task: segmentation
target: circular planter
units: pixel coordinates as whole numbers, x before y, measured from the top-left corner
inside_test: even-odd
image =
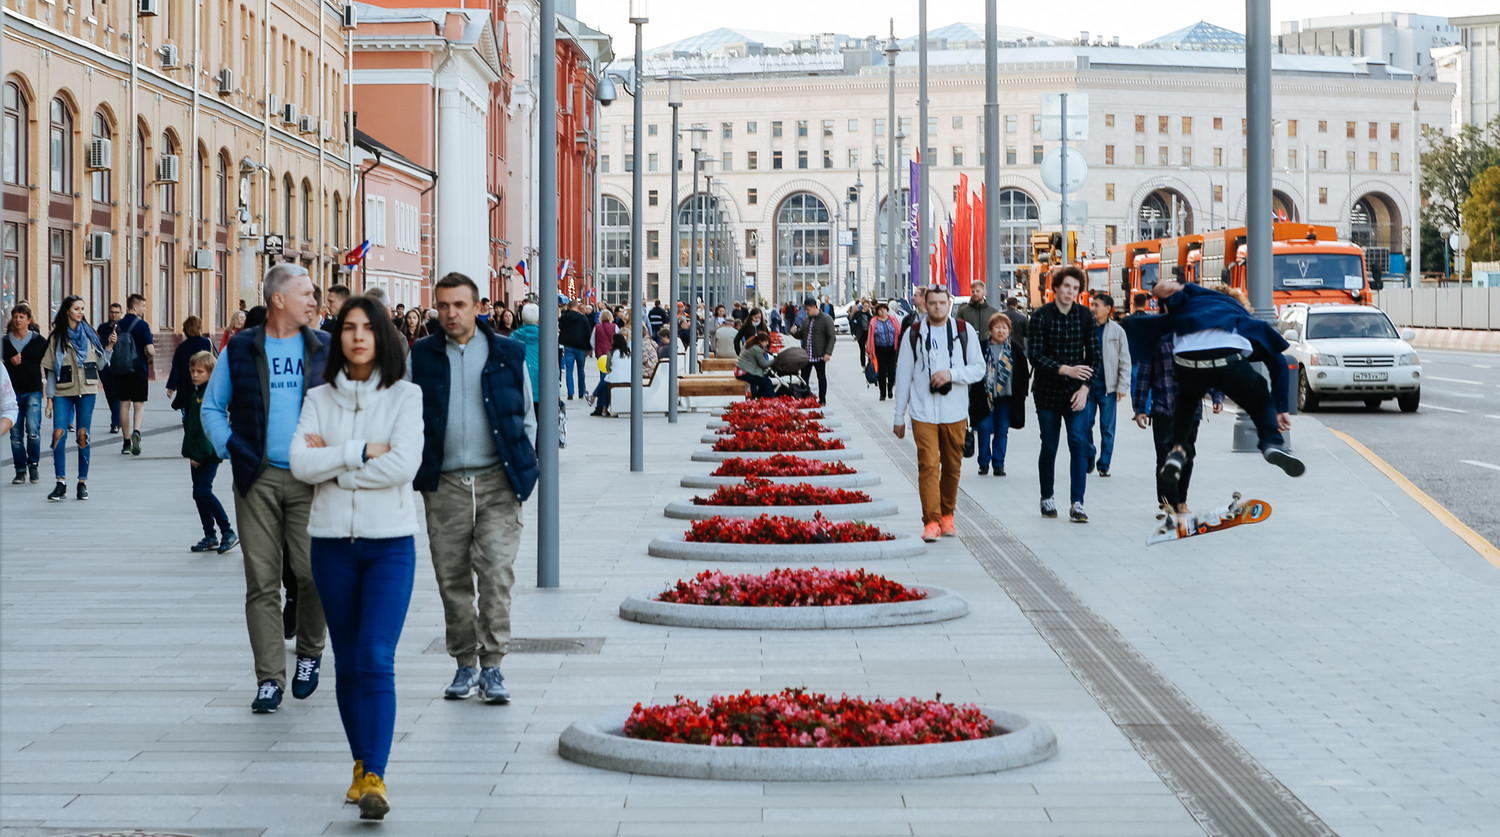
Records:
[[[1006,732],[991,738],[965,742],[848,748],[774,748],[718,747],[628,739],[622,733],[630,710],[621,710],[574,722],[559,738],[559,755],[571,761],[606,770],[693,779],[764,781],[869,781],[921,779],[997,772],[1037,763],[1057,754],[1056,736],[1048,726],[1015,713],[981,706],[982,711]]]
[[[709,420],[706,425],[708,429],[713,430],[724,428],[729,426],[728,422],[721,420]],[[814,420],[832,429],[841,427],[841,421],[825,418]]]
[[[817,434],[820,439],[837,439],[845,442],[852,440],[852,434],[844,432],[831,431]],[[714,433],[704,434],[700,439],[700,442],[711,445],[722,439],[732,438],[732,435],[721,435]]]
[[[860,450],[847,447],[843,449],[815,451],[714,451],[710,449],[701,449],[692,453],[691,460],[702,462],[722,462],[730,458],[764,458],[780,454],[799,457],[815,461],[844,461],[864,458]]]
[[[926,553],[926,544],[919,536],[898,534],[894,540],[849,543],[803,544],[743,544],[687,542],[682,533],[655,538],[648,546],[648,554],[655,557],[706,562],[743,563],[818,563],[832,561],[861,561],[908,557]]]
[[[783,484],[792,484],[805,483],[809,485],[836,488],[854,488],[878,485],[881,481],[877,473],[859,472],[852,474],[841,474],[795,477],[761,477],[769,482]],[[737,485],[743,482],[746,477],[734,476],[714,476],[710,474],[685,475],[680,481],[681,487],[713,489],[723,485]]]
[[[926,599],[904,602],[857,605],[793,607],[747,607],[669,603],[653,600],[660,591],[629,597],[621,603],[619,613],[622,618],[646,624],[717,629],[786,630],[852,629],[931,623],[958,618],[967,614],[967,604],[959,595],[944,588],[915,585],[929,591]]]
[[[829,505],[785,506],[715,506],[694,504],[690,501],[675,501],[668,504],[662,513],[669,519],[704,520],[716,516],[740,518],[755,518],[764,514],[790,517],[801,520],[810,520],[819,512],[828,520],[864,520],[868,518],[893,516],[898,513],[897,503],[889,500],[875,499],[870,502]]]

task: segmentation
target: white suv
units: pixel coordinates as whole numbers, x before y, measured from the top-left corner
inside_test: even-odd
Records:
[[[1293,303],[1282,307],[1277,328],[1291,344],[1288,353],[1298,361],[1298,409],[1305,411],[1316,410],[1320,402],[1343,400],[1363,401],[1368,408],[1377,410],[1383,400],[1395,397],[1402,412],[1415,412],[1419,407],[1422,370],[1417,352],[1406,341],[1416,336],[1410,328],[1399,333],[1383,310],[1370,306]]]

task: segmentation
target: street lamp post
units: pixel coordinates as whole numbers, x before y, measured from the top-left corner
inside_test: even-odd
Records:
[[[928,173],[930,164],[927,154],[930,142],[928,120],[928,55],[927,0],[918,0],[919,18],[919,121],[918,132],[919,145],[917,153],[918,181],[913,197],[919,212],[917,220],[918,232],[918,264],[912,269],[924,280],[918,283],[924,285],[936,278],[926,276],[930,260],[928,250],[930,238],[928,223],[931,212],[929,205]]]
[[[863,186],[860,169],[857,169],[851,219],[851,227],[854,233],[851,244],[855,258],[854,280],[852,287],[851,297],[857,300],[862,294],[862,243],[860,234],[860,222],[862,215],[862,206],[861,199]]]
[[[630,471],[643,472],[643,411],[644,385],[643,352],[640,348],[644,288],[643,283],[644,250],[643,207],[644,72],[643,25],[648,22],[646,0],[630,0],[630,22],[635,28],[635,43],[633,137],[632,218],[630,303],[629,309],[630,329],[629,341],[636,348],[631,353]],[[542,215],[544,223],[552,223],[552,216]]]
[[[878,214],[878,207],[882,194],[880,186],[880,169],[883,164],[877,149],[877,153],[873,162],[875,173],[874,195],[877,206],[873,225],[876,248],[875,274],[872,290],[875,297],[879,299],[884,297],[885,265],[889,255],[890,245],[887,241],[883,257],[880,245],[881,231]],[[886,212],[892,211],[888,204]]]
[[[683,103],[683,83],[694,79],[679,73],[673,73],[664,78],[668,86],[668,104],[672,111],[671,148],[671,188],[670,255],[671,261],[667,309],[669,318],[670,350],[668,358],[669,364],[668,423],[678,423],[678,388],[679,378],[677,322],[676,315],[680,276],[679,231],[679,214],[677,210],[679,187],[679,110]]]
[[[541,298],[539,325],[539,381],[534,382],[539,404],[537,440],[538,457],[537,582],[540,588],[559,587],[560,516],[558,410],[560,392],[556,301],[557,287],[557,180],[556,11],[555,0],[540,0],[539,145],[540,151],[537,167],[540,227],[538,241],[536,286]]]
[[[687,130],[693,135],[690,144],[693,155],[693,183],[691,200],[689,204],[691,231],[689,253],[689,263],[688,288],[686,308],[689,319],[688,364],[689,372],[697,372],[699,367],[696,348],[697,328],[696,294],[697,294],[698,202],[698,177],[703,139],[708,130],[706,126],[694,125]],[[674,240],[673,247],[678,246]]]
[[[890,182],[889,194],[887,200],[887,267],[883,297],[889,299],[894,289],[894,279],[896,275],[896,196],[900,193],[897,187],[900,158],[898,154],[898,132],[895,107],[895,67],[900,48],[894,34],[893,20],[890,37],[884,50],[889,73],[887,139],[888,147],[886,157]]]
[[[893,159],[891,170],[893,174],[892,179],[890,204],[892,211],[888,213],[888,221],[892,252],[891,271],[890,279],[892,286],[889,290],[895,295],[894,280],[898,274],[895,245],[897,235],[896,210],[900,210],[903,226],[906,222],[908,213],[905,206],[906,200],[898,200],[904,193],[898,188],[899,180],[894,173],[906,167],[899,165],[903,158],[903,145],[905,138],[904,132],[898,131],[894,137],[894,150],[896,155]],[[902,253],[909,251],[909,239],[903,239]],[[903,290],[903,299],[909,291]]]
[[[701,357],[706,358],[710,355],[711,340],[714,329],[710,324],[714,316],[713,298],[709,292],[710,274],[710,256],[718,254],[714,237],[717,233],[714,227],[714,215],[708,215],[705,223],[703,270],[704,274],[703,283],[704,313],[703,343],[701,349]],[[705,172],[705,203],[704,211],[708,212],[713,203],[712,193],[713,185],[713,175]],[[713,280],[717,281],[716,272]],[[715,246],[709,246],[712,241]],[[705,160],[705,165],[710,164]]]
[[[986,201],[999,199],[999,140],[997,0],[985,0],[985,67],[984,144],[985,152],[984,177]],[[986,241],[984,275],[988,287],[999,287],[1001,258],[999,243],[1000,233],[1000,214],[986,205],[984,237]]]

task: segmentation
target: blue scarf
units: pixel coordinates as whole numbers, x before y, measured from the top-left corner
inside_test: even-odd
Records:
[[[69,343],[74,351],[77,363],[81,366],[87,362],[89,345],[92,344],[102,357],[104,351],[103,346],[97,334],[91,326],[85,321],[80,320],[79,325],[69,328],[67,334]]]

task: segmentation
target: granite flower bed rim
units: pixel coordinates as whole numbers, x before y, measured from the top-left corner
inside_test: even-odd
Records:
[[[814,461],[827,462],[833,461],[863,459],[863,454],[859,449],[846,447],[842,449],[810,451],[716,451],[706,448],[694,451],[691,456],[691,461],[704,462],[722,462],[730,458],[767,458],[777,455],[795,456]]]
[[[853,437],[851,433],[838,431],[829,431],[817,433],[818,438],[825,440],[834,439],[847,442],[852,441]],[[720,440],[732,438],[738,434],[726,434],[722,435],[710,432],[705,434],[700,437],[700,443],[713,445],[712,444]]]
[[[654,538],[648,546],[648,555],[660,558],[693,561],[762,564],[795,564],[879,560],[908,557],[925,554],[927,545],[919,536],[899,533],[890,540],[837,543],[795,544],[753,544],[690,542],[685,540],[685,533],[678,533]]]
[[[951,589],[928,585],[906,585],[929,592],[927,598],[902,602],[828,606],[799,606],[746,607],[669,603],[654,600],[663,590],[655,590],[631,596],[622,601],[619,611],[620,618],[640,623],[666,626],[740,630],[810,630],[872,628],[934,623],[959,618],[968,614],[967,602]]]
[[[899,513],[898,505],[892,500],[876,498],[868,502],[841,504],[765,506],[725,506],[699,505],[688,500],[671,501],[663,510],[664,516],[671,519],[694,520],[705,520],[715,516],[739,518],[755,518],[763,515],[784,516],[804,520],[811,520],[820,512],[825,519],[841,521],[893,516]]]
[[[824,475],[759,477],[770,482],[778,484],[792,484],[805,483],[812,486],[849,489],[874,486],[882,483],[879,475],[871,472],[858,472],[851,474],[832,474]],[[679,484],[685,488],[713,489],[721,486],[741,484],[746,478],[742,476],[715,476],[710,473],[684,475]]]
[[[972,741],[848,748],[772,748],[714,747],[633,739],[623,736],[623,726],[631,710],[617,710],[573,722],[559,737],[559,754],[569,761],[611,771],[682,778],[741,781],[870,781],[922,779],[998,772],[1031,765],[1053,757],[1057,751],[1056,736],[1049,726],[1018,713],[982,706],[978,708],[1006,732],[994,737]]]

